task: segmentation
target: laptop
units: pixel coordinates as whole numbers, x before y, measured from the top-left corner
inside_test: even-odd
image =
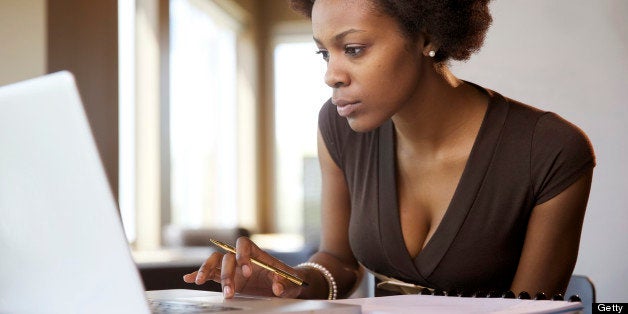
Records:
[[[125,237],[117,207],[109,186],[72,73],[64,71],[6,86],[0,88],[0,313],[177,313],[181,312],[202,313],[317,312],[360,313],[360,307],[325,302],[241,296],[225,301],[219,292],[184,290],[145,291]],[[158,303],[167,305],[165,309],[151,306]]]

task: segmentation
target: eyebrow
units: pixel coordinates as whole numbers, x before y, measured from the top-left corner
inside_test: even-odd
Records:
[[[362,30],[351,28],[351,29],[344,31],[334,36],[333,39],[334,42],[338,42],[348,35],[354,33],[364,32],[366,31]],[[313,37],[313,40],[318,44],[322,44],[320,40],[315,37]]]

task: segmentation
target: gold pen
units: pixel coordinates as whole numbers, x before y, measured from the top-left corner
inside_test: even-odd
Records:
[[[251,257],[250,259],[252,263],[259,266],[280,276],[300,286],[308,286],[308,283],[301,279],[277,268],[257,260]],[[210,240],[213,244],[224,250],[235,254],[236,252],[235,248],[227,244],[217,240],[211,239]]]

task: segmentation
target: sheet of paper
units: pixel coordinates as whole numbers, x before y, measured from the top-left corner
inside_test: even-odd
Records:
[[[578,302],[554,301],[544,301],[509,299],[497,298],[475,298],[417,295],[398,295],[398,296],[336,300],[337,303],[361,305],[363,314],[369,314],[424,313],[501,313],[505,314],[524,313],[564,313],[577,312],[583,308],[582,303]]]

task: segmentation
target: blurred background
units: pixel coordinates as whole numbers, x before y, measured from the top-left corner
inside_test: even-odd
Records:
[[[331,92],[322,82],[325,64],[315,53],[309,21],[290,11],[285,0],[0,0],[0,86],[64,69],[74,72],[111,186],[118,203],[126,235],[140,266],[147,268],[176,260],[167,248],[205,247],[206,235],[221,234],[230,239],[245,234],[290,263],[307,258],[318,244],[319,227],[320,176],[316,154],[316,123],[319,108]],[[628,132],[628,24],[623,17],[628,13],[628,2],[621,0],[510,0],[491,3],[494,21],[482,50],[465,63],[452,63],[452,71],[463,79],[475,82],[509,97],[557,113],[581,127],[591,138],[598,159],[575,272],[591,277],[598,291],[598,302],[625,302],[628,289],[628,247],[624,242],[628,235],[628,141],[625,136]]]

